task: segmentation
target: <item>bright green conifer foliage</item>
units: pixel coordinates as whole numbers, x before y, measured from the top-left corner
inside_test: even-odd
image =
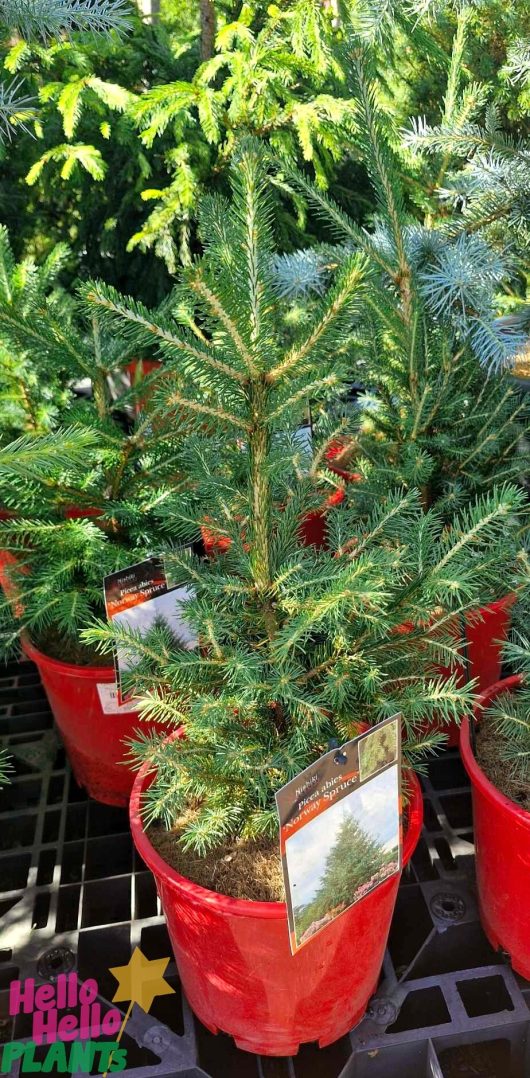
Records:
[[[176,449],[184,433],[177,419],[166,409],[158,413],[152,393],[154,374],[137,381],[128,389],[123,366],[132,359],[131,343],[105,331],[95,313],[86,321],[70,302],[66,312],[63,305],[40,303],[38,287],[35,301],[15,302],[9,294],[0,295],[0,340],[13,357],[15,371],[18,357],[27,358],[38,385],[52,384],[55,377],[64,389],[70,381],[91,379],[93,393],[89,398],[75,397],[71,390],[64,416],[72,425],[39,436],[29,432],[0,450],[0,505],[16,515],[0,522],[0,547],[16,556],[16,562],[4,571],[22,600],[15,612],[9,599],[2,600],[3,642],[8,650],[24,628],[45,652],[83,663],[89,659],[78,636],[92,616],[104,612],[102,576],[140,560],[166,545],[168,522],[161,509],[183,481]]]
[[[60,416],[63,424],[67,421],[68,406],[72,399],[72,394],[66,384],[71,372],[67,356],[62,368],[51,370],[33,362],[33,349],[13,345],[0,329],[0,363],[2,374],[0,389],[0,443],[25,433],[37,434],[51,430]],[[16,322],[22,316],[28,323],[44,309],[50,311],[58,319],[68,322],[71,318],[72,302],[58,285],[58,278],[70,253],[65,245],[57,245],[40,265],[30,258],[15,262],[6,227],[0,225],[0,304],[4,320]]]
[[[200,853],[231,835],[255,836],[276,830],[274,791],[328,748],[329,738],[348,739],[360,719],[371,723],[402,710],[408,758],[417,762],[441,737],[424,733],[424,723],[436,715],[446,722],[470,711],[472,691],[436,673],[436,666],[455,654],[455,615],[485,600],[503,558],[508,577],[514,570],[511,525],[524,504],[521,494],[509,484],[473,502],[446,529],[436,511],[422,512],[418,492],[391,492],[374,499],[369,519],[360,522],[354,508],[338,506],[329,513],[331,549],[320,550],[300,544],[300,522],[318,503],[313,476],[327,446],[321,444],[304,453],[295,437],[309,401],[323,404],[338,393],[348,375],[347,348],[353,320],[370,299],[372,286],[366,258],[356,253],[344,260],[331,288],[322,294],[313,316],[287,347],[279,330],[281,303],[275,290],[273,216],[265,156],[257,143],[244,145],[232,171],[232,203],[210,199],[204,204],[200,224],[205,253],[185,275],[185,287],[203,330],[203,340],[172,329],[171,324],[97,283],[83,288],[85,300],[108,330],[126,333],[139,347],[157,338],[169,373],[155,397],[196,428],[184,451],[193,494],[171,503],[171,534],[185,538],[205,520],[230,542],[227,552],[207,560],[177,553],[168,558],[196,593],[186,615],[201,642],[198,651],[185,651],[160,627],[143,643],[136,634],[101,624],[84,635],[108,651],[116,641],[144,655],[134,681],[144,715],[167,722],[168,732],[184,723],[187,739],[164,745],[154,734],[134,744],[135,759],[151,759],[158,774],[147,795],[146,818],[170,822],[190,803],[198,809],[183,838]]]
[[[522,686],[514,691],[501,693],[488,707],[484,718],[493,723],[498,739],[499,759],[508,763],[515,790],[518,786],[526,807],[530,785],[530,690],[528,685],[530,670],[530,642],[526,634],[527,618],[523,633],[515,631],[510,641],[505,645],[504,655],[512,671],[522,676]]]
[[[358,250],[366,255],[370,284],[367,301],[351,324],[350,380],[364,386],[351,416],[352,436],[346,458],[349,468],[363,476],[371,492],[385,489],[389,483],[420,490],[425,509],[434,504],[447,520],[473,496],[503,481],[519,482],[529,461],[524,437],[528,430],[528,405],[509,373],[510,364],[525,342],[529,316],[527,307],[514,319],[496,319],[497,292],[510,278],[510,262],[482,236],[440,224],[419,226],[407,213],[405,187],[393,147],[395,134],[377,102],[377,84],[371,75],[371,57],[355,40],[348,47],[350,77],[362,134],[361,146],[379,208],[372,231],[361,229],[343,210],[295,170],[289,172],[290,181],[306,195],[320,217],[344,246],[312,250],[279,258],[275,266],[278,288],[285,297],[319,292],[343,258]],[[349,491],[358,504],[364,490],[359,485]]]

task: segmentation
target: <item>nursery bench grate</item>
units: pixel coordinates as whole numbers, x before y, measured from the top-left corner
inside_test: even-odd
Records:
[[[293,1060],[256,1057],[237,1050],[228,1036],[212,1036],[193,1017],[179,989],[176,968],[172,962],[166,974],[178,995],[157,998],[149,1015],[134,1007],[125,1035],[128,1078],[356,1078],[527,1078],[530,1074],[530,984],[515,976],[504,956],[493,951],[480,928],[473,882],[474,864],[470,791],[457,751],[451,749],[432,762],[424,782],[425,824],[420,844],[402,880],[379,988],[365,1019],[351,1034],[323,1051],[307,1044]],[[8,986],[13,977],[51,980],[58,972],[76,970],[81,978],[96,977],[103,1001],[110,1001],[116,986],[108,967],[126,964],[136,944],[152,959],[172,953],[151,876],[132,846],[126,811],[89,801],[70,774],[35,667],[25,661],[0,669],[0,736],[16,759],[13,783],[0,792],[0,1043],[29,1037],[29,1016],[8,1017]]]

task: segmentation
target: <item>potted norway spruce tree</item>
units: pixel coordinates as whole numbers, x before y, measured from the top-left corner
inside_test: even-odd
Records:
[[[471,781],[476,852],[476,867],[480,914],[484,929],[493,947],[507,952],[515,972],[528,979],[530,975],[530,881],[528,869],[530,858],[530,693],[528,685],[530,670],[530,642],[527,637],[515,634],[505,646],[505,659],[515,673],[492,686],[480,696],[476,710],[476,734],[471,727],[472,720],[466,718],[461,729],[461,752],[463,761]]]
[[[322,447],[307,445],[302,454],[296,435],[309,401],[324,402],[348,384],[345,348],[356,312],[369,301],[371,284],[363,256],[348,258],[309,322],[287,348],[279,335],[279,307],[273,279],[273,212],[263,151],[253,141],[243,146],[232,170],[233,200],[206,199],[199,222],[205,253],[185,275],[185,284],[203,334],[202,342],[183,334],[181,349],[166,361],[166,377],[155,393],[159,402],[196,428],[183,449],[195,501],[184,494],[168,513],[177,538],[220,518],[230,541],[221,559],[178,554],[169,557],[194,593],[185,614],[200,645],[186,652],[162,625],[144,638],[100,621],[83,636],[107,653],[117,645],[143,657],[131,678],[144,716],[165,724],[166,734],[151,732],[131,744],[139,771],[131,799],[131,824],[136,847],[155,876],[184,989],[195,1012],[209,1029],[229,1032],[244,1049],[274,1055],[291,1055],[304,1042],[331,1043],[359,1020],[376,985],[398,885],[398,875],[385,881],[291,956],[279,865],[275,792],[329,748],[385,717],[402,712],[405,751],[404,864],[412,853],[421,828],[421,795],[412,769],[442,737],[424,730],[435,714],[447,722],[471,713],[473,696],[469,688],[436,674],[436,666],[456,654],[455,615],[482,603],[502,560],[508,576],[515,570],[509,524],[522,508],[522,495],[508,484],[471,503],[447,530],[432,509],[423,510],[419,493],[387,490],[360,522],[345,501],[329,510],[328,549],[302,544],[299,521],[316,505],[310,470]],[[111,331],[128,332],[139,348],[170,333],[171,326],[138,304],[125,302],[104,284],[84,287],[85,301]]]
[[[289,182],[307,198],[339,243],[279,258],[275,265],[276,282],[283,297],[317,294],[352,250],[362,251],[367,259],[372,281],[369,298],[351,322],[350,379],[361,389],[330,464],[347,479],[354,472],[356,482],[347,484],[347,493],[362,514],[365,489],[370,503],[374,492],[385,490],[391,481],[405,490],[419,489],[424,509],[435,508],[450,527],[456,514],[471,498],[491,490],[494,484],[504,481],[521,483],[528,461],[529,408],[527,398],[517,387],[508,369],[525,338],[524,316],[515,323],[497,318],[497,294],[516,267],[472,227],[469,234],[452,219],[434,224],[428,214],[423,225],[407,213],[407,193],[394,147],[400,140],[378,102],[378,87],[368,51],[353,47],[345,69],[358,107],[359,147],[377,198],[377,213],[372,231],[363,229],[300,172],[288,172]],[[468,672],[482,690],[500,677],[501,643],[506,637],[514,595],[507,592],[500,574],[485,605],[466,620]],[[463,43],[456,35],[450,82],[455,83]],[[463,654],[459,674],[464,675]]]
[[[84,323],[72,301],[45,303],[37,289],[36,302],[18,303],[16,292],[4,290],[0,298],[0,340],[13,356],[27,357],[38,386],[46,379],[62,384],[67,407],[57,415],[72,423],[70,434],[50,423],[51,430],[33,435],[36,451],[27,459],[27,439],[8,444],[15,467],[0,471],[0,501],[10,510],[0,525],[1,573],[4,597],[0,605],[3,651],[8,654],[21,637],[26,655],[36,663],[78,782],[95,798],[113,804],[126,805],[133,776],[123,764],[124,740],[139,723],[133,702],[122,703],[116,695],[113,661],[103,661],[79,637],[90,618],[104,613],[103,577],[162,551],[166,528],[158,509],[179,487],[174,445],[180,436],[174,418],[166,412],[158,416],[151,397],[139,406],[137,386],[116,396],[116,380],[132,353],[127,341],[105,334],[95,317]],[[93,386],[91,395],[77,398],[68,386],[83,379]]]

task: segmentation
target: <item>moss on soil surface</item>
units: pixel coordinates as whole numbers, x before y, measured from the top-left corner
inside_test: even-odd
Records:
[[[525,810],[530,811],[530,787],[522,783],[514,777],[513,764],[500,758],[500,738],[493,722],[486,715],[481,721],[480,727],[477,733],[477,761],[487,777],[499,791]]]
[[[258,842],[242,841],[228,842],[203,857],[191,850],[185,851],[178,840],[184,826],[184,821],[178,821],[172,830],[168,831],[161,825],[152,825],[147,831],[147,837],[164,861],[186,878],[206,888],[231,897],[259,901],[284,901],[283,880],[278,840],[264,839]]]
[[[87,666],[112,667],[113,663],[112,657],[99,654],[93,646],[89,646],[77,641],[73,637],[62,636],[50,629],[47,633],[32,638],[36,648],[46,656],[53,659],[74,665]]]

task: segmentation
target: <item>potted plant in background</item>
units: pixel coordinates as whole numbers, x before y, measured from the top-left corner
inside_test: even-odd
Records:
[[[128,342],[105,335],[95,318],[84,326],[74,314],[66,321],[55,308],[40,304],[26,308],[0,297],[0,336],[6,348],[30,357],[40,379],[58,372],[70,382],[83,377],[91,381],[92,396],[77,400],[71,393],[67,413],[80,447],[76,456],[63,450],[64,432],[60,429],[36,438],[49,467],[34,461],[0,475],[2,501],[16,510],[16,517],[1,523],[0,545],[4,551],[2,580],[6,594],[2,606],[4,652],[22,636],[25,652],[37,665],[77,779],[95,798],[114,804],[126,804],[133,779],[122,763],[124,737],[131,734],[139,719],[133,705],[118,705],[113,692],[114,674],[113,663],[103,664],[79,637],[91,616],[104,613],[103,576],[161,551],[165,541],[165,523],[159,513],[161,505],[178,489],[175,448],[178,432],[174,416],[157,413],[150,400],[135,414],[137,399],[135,387],[114,400],[110,378],[132,356]],[[17,464],[17,442],[11,455]]]
[[[515,673],[487,689],[479,699],[476,711],[476,733],[471,728],[472,719],[466,719],[461,730],[461,756],[471,781],[476,855],[476,868],[480,915],[485,932],[493,947],[508,952],[514,970],[526,979],[530,978],[530,694],[528,686],[530,667],[530,642],[526,636],[515,635],[505,646],[505,658]]]
[[[52,429],[60,412],[64,424],[67,420],[67,407],[73,395],[66,385],[63,371],[41,371],[32,362],[31,350],[14,349],[0,338],[0,361],[2,372],[2,383],[0,389],[0,444],[5,445],[20,435],[45,433]],[[58,277],[70,253],[64,245],[57,245],[40,265],[28,257],[17,263],[12,252],[7,229],[0,225],[0,295],[5,311],[20,311],[27,317],[40,308],[59,309],[63,318],[68,318],[68,298],[58,285]],[[0,519],[7,519],[18,507],[0,503]],[[7,560],[4,552],[0,552],[0,559]],[[9,498],[10,491],[6,489],[4,497]]]
[[[361,514],[366,491],[370,507],[372,495],[385,490],[390,481],[405,490],[419,488],[424,509],[434,507],[450,528],[459,509],[503,480],[521,484],[528,458],[525,436],[529,425],[529,405],[506,369],[524,340],[524,320],[515,328],[496,319],[496,294],[514,268],[480,236],[463,232],[455,237],[451,229],[420,224],[408,215],[406,192],[392,145],[397,138],[377,103],[378,88],[371,75],[371,60],[366,50],[353,48],[346,66],[358,106],[360,146],[379,203],[374,230],[363,230],[299,172],[288,173],[289,183],[305,195],[342,243],[342,257],[349,257],[351,250],[361,250],[368,260],[372,282],[369,299],[352,323],[350,380],[362,386],[350,415],[350,431],[328,465],[356,472],[356,482],[347,484],[347,492]],[[482,690],[500,677],[500,646],[507,633],[514,596],[506,591],[505,581],[499,576],[484,607],[466,620],[468,672]],[[334,246],[332,259],[327,248],[279,258],[275,267],[277,286],[284,297],[310,292],[316,293],[341,263],[341,246]],[[459,676],[464,677],[463,656]]]
[[[64,423],[66,419],[65,413],[72,396],[66,385],[65,370],[44,371],[32,362],[32,350],[12,349],[10,344],[0,339],[0,357],[2,369],[2,385],[0,391],[0,437],[3,444],[23,433],[41,433],[52,429],[60,413]],[[16,263],[10,244],[8,232],[5,226],[0,226],[0,297],[6,316],[9,310],[21,313],[30,320],[33,313],[44,308],[55,312],[57,317],[68,319],[72,303],[59,285],[58,278],[71,254],[65,245],[57,245],[39,265],[30,257]]]
[[[336,742],[341,744],[362,727],[401,711],[405,736],[406,786],[404,862],[411,856],[421,826],[421,796],[411,768],[443,738],[424,730],[435,713],[448,722],[471,712],[472,690],[435,673],[435,664],[456,653],[454,614],[480,604],[501,564],[511,573],[513,547],[506,523],[521,510],[522,494],[507,485],[474,502],[448,530],[433,510],[422,511],[418,493],[388,492],[374,501],[370,518],[359,521],[344,502],[329,514],[329,550],[301,544],[300,519],[315,503],[310,468],[318,446],[292,449],[309,398],[319,403],[340,392],[350,371],[343,358],[354,315],[371,297],[364,259],[356,254],[344,262],[332,288],[322,295],[315,315],[286,349],[279,337],[280,313],[273,281],[272,208],[263,151],[253,142],[244,145],[234,167],[232,204],[213,198],[205,202],[200,224],[205,254],[184,276],[204,332],[204,342],[170,360],[156,396],[197,428],[184,450],[196,500],[193,508],[185,497],[171,507],[171,526],[176,534],[222,514],[231,541],[222,558],[171,557],[194,592],[185,615],[201,645],[193,652],[183,650],[163,626],[143,640],[121,628],[100,623],[83,635],[107,653],[116,645],[144,656],[131,679],[144,716],[164,723],[169,737],[151,732],[131,745],[139,770],[131,801],[131,825],[138,850],[155,875],[184,989],[195,1012],[209,1029],[228,1031],[242,1048],[270,1055],[291,1055],[304,1042],[331,1043],[360,1019],[377,982],[398,885],[398,876],[385,881],[291,957],[279,870],[274,793]],[[165,324],[135,303],[126,304],[104,285],[88,284],[84,296],[111,332],[125,325],[143,347],[146,335],[163,339]],[[206,378],[211,390],[207,400],[200,388]],[[404,621],[412,624],[410,633],[399,632]]]

